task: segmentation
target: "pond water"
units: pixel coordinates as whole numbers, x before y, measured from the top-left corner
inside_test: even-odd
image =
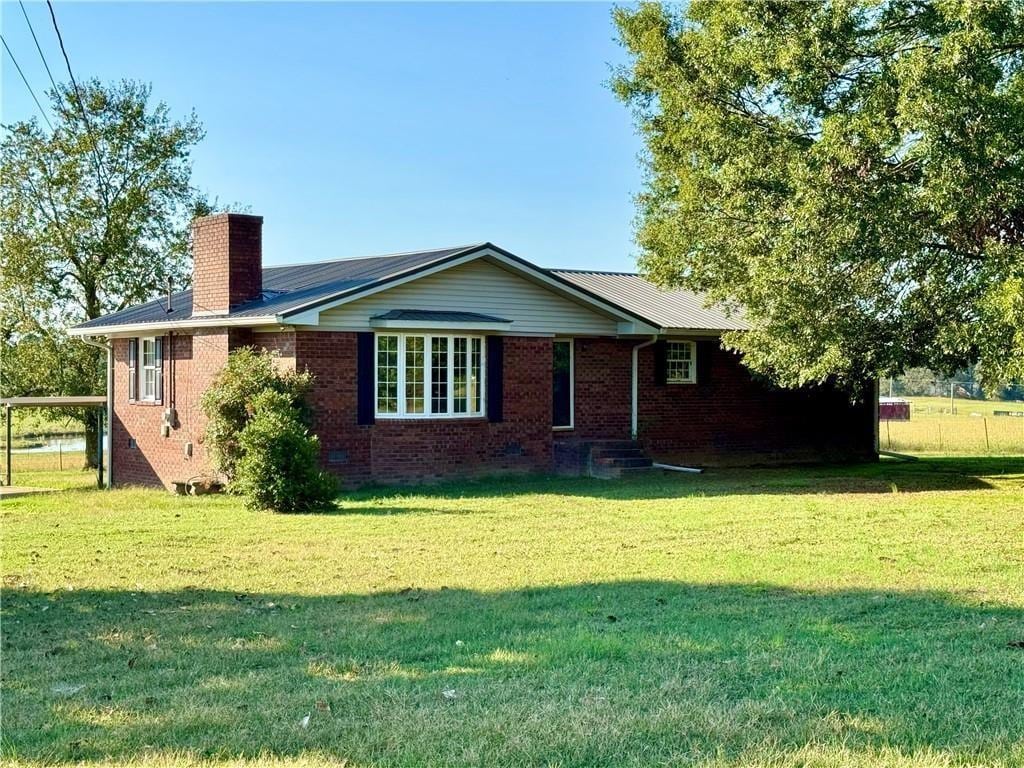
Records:
[[[85,437],[81,434],[69,434],[58,436],[50,436],[34,438],[15,438],[12,442],[12,453],[48,453],[85,451]],[[104,436],[104,447],[107,447],[107,436]]]

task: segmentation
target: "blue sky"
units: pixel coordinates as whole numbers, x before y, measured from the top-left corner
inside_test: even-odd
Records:
[[[129,78],[152,82],[155,95],[180,115],[194,108],[208,133],[194,155],[194,182],[224,201],[241,202],[264,217],[264,260],[267,265],[462,244],[490,240],[543,266],[633,269],[632,198],[642,183],[636,157],[641,147],[629,114],[607,88],[611,66],[624,62],[607,4],[109,3],[54,3],[76,77]],[[48,82],[17,2],[3,1],[0,22],[5,37],[40,97]],[[4,53],[1,104],[4,122],[28,117],[38,111]],[[25,3],[55,77],[65,70],[44,3]]]

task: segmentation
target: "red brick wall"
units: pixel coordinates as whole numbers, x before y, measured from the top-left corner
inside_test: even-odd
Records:
[[[169,485],[172,481],[185,479],[210,471],[202,439],[206,422],[199,407],[200,397],[227,359],[229,336],[223,328],[209,331],[196,331],[196,336],[177,334],[163,339],[163,401],[158,404],[128,401],[128,339],[114,339],[114,416],[111,426],[111,439],[115,485]],[[177,411],[177,420],[169,437],[162,437],[161,430],[164,409],[172,405]],[[185,448],[191,441],[194,455],[186,457]]]
[[[828,388],[795,391],[778,389],[754,380],[737,355],[718,348],[712,355],[710,380],[693,384],[655,384],[653,346],[639,350],[639,399],[638,428],[640,441],[652,456],[670,461],[706,463],[840,459],[873,454],[874,446],[873,408],[870,391],[860,404],[852,405],[848,394]],[[620,438],[629,435],[631,354],[635,342],[622,340],[578,340],[575,345],[576,389],[576,429],[571,433],[559,433],[559,439],[607,437]]]
[[[308,369],[315,377],[311,398],[324,466],[350,484],[426,480],[450,476],[519,471],[550,471],[554,468],[553,441],[629,437],[631,352],[634,342],[606,339],[575,340],[575,430],[551,433],[551,339],[506,336],[504,343],[504,422],[492,424],[485,419],[415,420],[379,420],[373,425],[357,425],[356,333],[306,331],[269,333],[215,329],[191,336],[177,335],[164,345],[164,404],[128,403],[127,339],[115,340],[115,411],[112,430],[115,483],[161,485],[209,471],[203,441],[204,419],[199,408],[200,396],[226,361],[228,350],[249,343],[277,351],[285,368]],[[655,458],[682,463],[709,463],[869,457],[873,450],[873,408],[870,400],[852,406],[844,393],[827,390],[797,392],[775,389],[755,381],[734,354],[719,350],[712,355],[710,383],[657,386],[654,381],[653,348],[640,350],[640,441]],[[173,403],[179,419],[168,438],[159,435],[163,409]],[[193,444],[193,457],[184,456],[187,442]]]
[[[320,436],[324,465],[347,482],[405,482],[459,475],[485,474],[509,471],[549,471],[551,464],[551,339],[507,337],[504,342],[504,422],[492,424],[485,419],[421,419],[399,420],[378,419],[374,425],[357,425],[356,354],[357,337],[355,333],[299,332],[296,341],[296,358],[299,369],[308,368],[315,376],[312,402],[315,415],[314,431]]]
[[[631,350],[633,343],[610,339],[577,338],[574,345],[575,400],[574,430],[557,433],[559,437],[625,439],[630,438],[631,420]]]
[[[261,245],[262,217],[239,214],[224,213],[197,219],[192,224],[193,280],[193,314],[225,313],[230,308],[257,297],[262,289],[262,249]]]

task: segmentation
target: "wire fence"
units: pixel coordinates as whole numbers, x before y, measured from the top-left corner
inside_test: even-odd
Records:
[[[85,466],[85,451],[72,445],[65,449],[63,445],[59,445],[53,450],[28,452],[16,450],[12,451],[12,474],[16,475],[20,472],[47,472],[71,470],[82,470]]]
[[[985,401],[925,397],[921,398],[907,398],[911,404],[910,421],[881,420],[879,424],[879,445],[881,449],[911,453],[938,453],[956,455],[1024,455],[1024,403],[1004,401]]]

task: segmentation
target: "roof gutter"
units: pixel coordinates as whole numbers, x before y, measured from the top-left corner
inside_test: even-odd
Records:
[[[631,388],[631,438],[635,440],[638,434],[638,370],[639,350],[654,344],[659,339],[658,335],[653,335],[650,339],[646,341],[633,346],[632,351]]]
[[[191,318],[170,322],[128,323],[113,325],[86,327],[79,326],[68,329],[67,333],[74,337],[107,336],[123,333],[146,333],[169,330],[185,330],[195,328],[222,327],[254,327],[270,325],[283,325],[289,323],[280,315],[242,317],[214,316]]]

